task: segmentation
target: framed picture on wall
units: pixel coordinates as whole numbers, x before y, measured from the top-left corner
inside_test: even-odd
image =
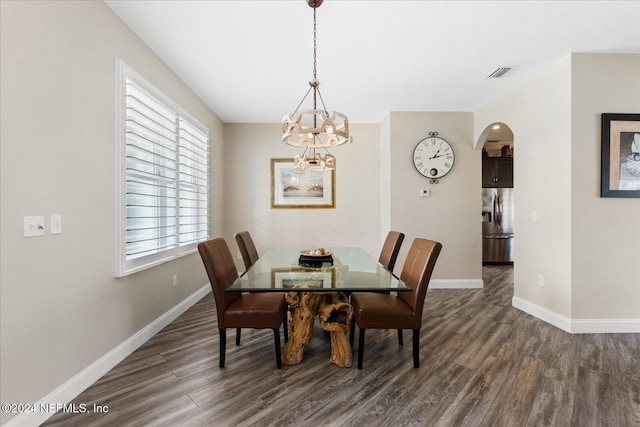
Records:
[[[335,170],[316,172],[298,172],[294,170],[294,160],[289,159],[271,159],[271,208],[335,208]]]
[[[640,198],[640,114],[622,114],[602,113],[602,145],[601,168],[601,197],[619,197]]]
[[[301,269],[297,271],[289,269],[271,269],[271,287],[278,289],[328,288],[330,289],[335,287],[335,269],[331,269],[327,271],[307,270]]]

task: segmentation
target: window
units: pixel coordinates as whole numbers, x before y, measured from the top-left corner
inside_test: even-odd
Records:
[[[115,139],[116,189],[116,277],[124,276],[195,251],[197,243],[208,239],[208,204],[209,182],[208,151],[209,143],[208,130],[123,63],[117,62]]]

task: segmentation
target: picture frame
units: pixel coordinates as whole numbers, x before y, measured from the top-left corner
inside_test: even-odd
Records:
[[[308,288],[315,288],[330,289],[335,287],[335,270],[331,269],[322,271],[320,270],[314,270],[302,269],[298,270],[286,269],[272,269],[271,274],[271,287],[275,289],[290,289],[293,291]]]
[[[601,158],[601,197],[640,198],[640,114],[624,114],[602,113]]]
[[[330,170],[319,172],[296,172],[294,163],[292,159],[275,158],[271,160],[271,208],[335,208],[335,170]]]

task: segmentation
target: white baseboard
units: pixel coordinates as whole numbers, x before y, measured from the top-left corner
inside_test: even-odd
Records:
[[[211,286],[206,284],[184,300],[172,308],[109,352],[97,360],[63,384],[35,403],[36,408],[45,407],[52,403],[66,405],[137,349],[211,291]],[[38,426],[55,414],[51,412],[22,413],[13,418],[2,426],[9,427]]]
[[[514,296],[512,299],[512,306],[521,310],[535,317],[572,334],[595,333],[640,333],[640,319],[571,319],[518,297]]]
[[[579,334],[582,333],[640,333],[640,319],[573,319],[572,324],[571,333]]]
[[[571,333],[571,319],[540,306],[518,297],[513,296],[512,301],[512,306],[521,310],[535,317],[561,329],[567,332]]]
[[[430,281],[429,285],[429,289],[479,289],[483,288],[483,279],[435,279]]]

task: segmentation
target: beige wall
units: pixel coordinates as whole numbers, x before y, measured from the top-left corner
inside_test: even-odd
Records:
[[[492,122],[503,122],[510,127],[514,135],[514,233],[514,293],[516,297],[545,308],[566,317],[571,316],[571,150],[570,61],[567,57],[523,85],[477,111],[475,117],[475,134],[479,135]],[[538,274],[544,277],[545,287],[538,286]],[[538,216],[537,222],[531,221],[534,210]]]
[[[637,319],[640,323],[640,198],[600,198],[600,167],[601,113],[640,113],[640,55],[607,55],[575,54],[571,57],[572,69],[572,182],[572,318],[577,319]]]
[[[1,402],[35,402],[63,384],[207,283],[206,277],[197,254],[118,280],[113,277],[113,147],[114,59],[120,58],[209,128],[211,133],[214,182],[220,183],[222,124],[188,88],[100,1],[49,2],[1,1],[1,10],[1,209]],[[32,238],[23,238],[23,217],[29,215],[45,215],[47,222],[50,214],[62,214],[63,234]],[[212,206],[212,227],[221,230],[220,184],[214,184]],[[179,285],[172,289],[172,275],[178,275]],[[2,413],[1,423],[5,423],[13,415]]]
[[[390,114],[390,220],[391,228],[405,233],[406,237],[396,264],[401,267],[412,240],[418,236],[440,241],[444,245],[434,272],[434,279],[481,280],[481,155],[473,149],[473,113],[426,112],[422,113],[394,112]],[[432,184],[415,170],[412,161],[413,150],[418,142],[427,137],[430,131],[435,131],[452,145],[455,153],[455,162],[451,172],[436,184]],[[420,197],[420,189],[430,189],[431,196],[426,198]]]
[[[379,140],[380,148],[380,163],[381,193],[382,196],[380,214],[381,220],[381,235],[385,235],[390,230],[394,230],[391,226],[391,159],[391,114],[387,114],[380,127],[380,136]],[[396,262],[396,266],[401,265]]]
[[[351,125],[353,144],[343,145],[332,150],[337,159],[336,178],[336,209],[272,209],[270,202],[271,187],[270,158],[291,158],[301,150],[285,145],[281,139],[281,126],[276,124],[226,124],[224,133],[225,147],[224,165],[225,183],[225,236],[234,254],[238,251],[233,236],[237,231],[248,230],[251,234],[260,255],[275,246],[298,245],[307,247],[360,246],[377,257],[381,247],[380,222],[381,196],[379,133],[379,125]],[[236,261],[240,272],[244,270],[242,262]]]
[[[640,111],[640,55],[624,55],[572,54],[563,58],[537,77],[479,110],[475,116],[475,135],[480,135],[488,124],[498,121],[508,124],[514,132],[515,160],[515,299],[520,301],[532,312],[561,327],[576,332],[586,330],[611,330],[606,323],[622,319],[612,329],[637,331],[640,320],[640,200],[599,198],[600,162],[600,117],[603,112],[628,113]],[[538,286],[536,277],[544,275],[544,287]],[[538,222],[532,222],[532,211],[538,212]]]
[[[270,158],[290,158],[298,152],[295,148],[287,146],[280,141],[280,125],[256,124],[225,124],[225,170],[225,236],[234,254],[238,252],[233,236],[238,230],[250,230],[260,255],[275,246],[298,245],[311,247],[360,246],[377,258],[389,228],[401,231],[407,235],[395,270],[399,272],[411,242],[416,237],[431,238],[442,242],[444,246],[434,274],[435,279],[481,280],[481,230],[480,215],[481,155],[472,148],[473,115],[469,113],[393,113],[380,125],[351,124],[353,143],[335,148],[331,152],[337,157],[336,180],[336,209],[270,209]],[[456,155],[454,170],[437,185],[432,185],[414,170],[411,158],[415,145],[429,133],[425,129],[436,130],[453,145]],[[419,190],[428,187],[432,192],[431,198],[420,198]],[[242,262],[236,259],[238,269],[244,270]]]

